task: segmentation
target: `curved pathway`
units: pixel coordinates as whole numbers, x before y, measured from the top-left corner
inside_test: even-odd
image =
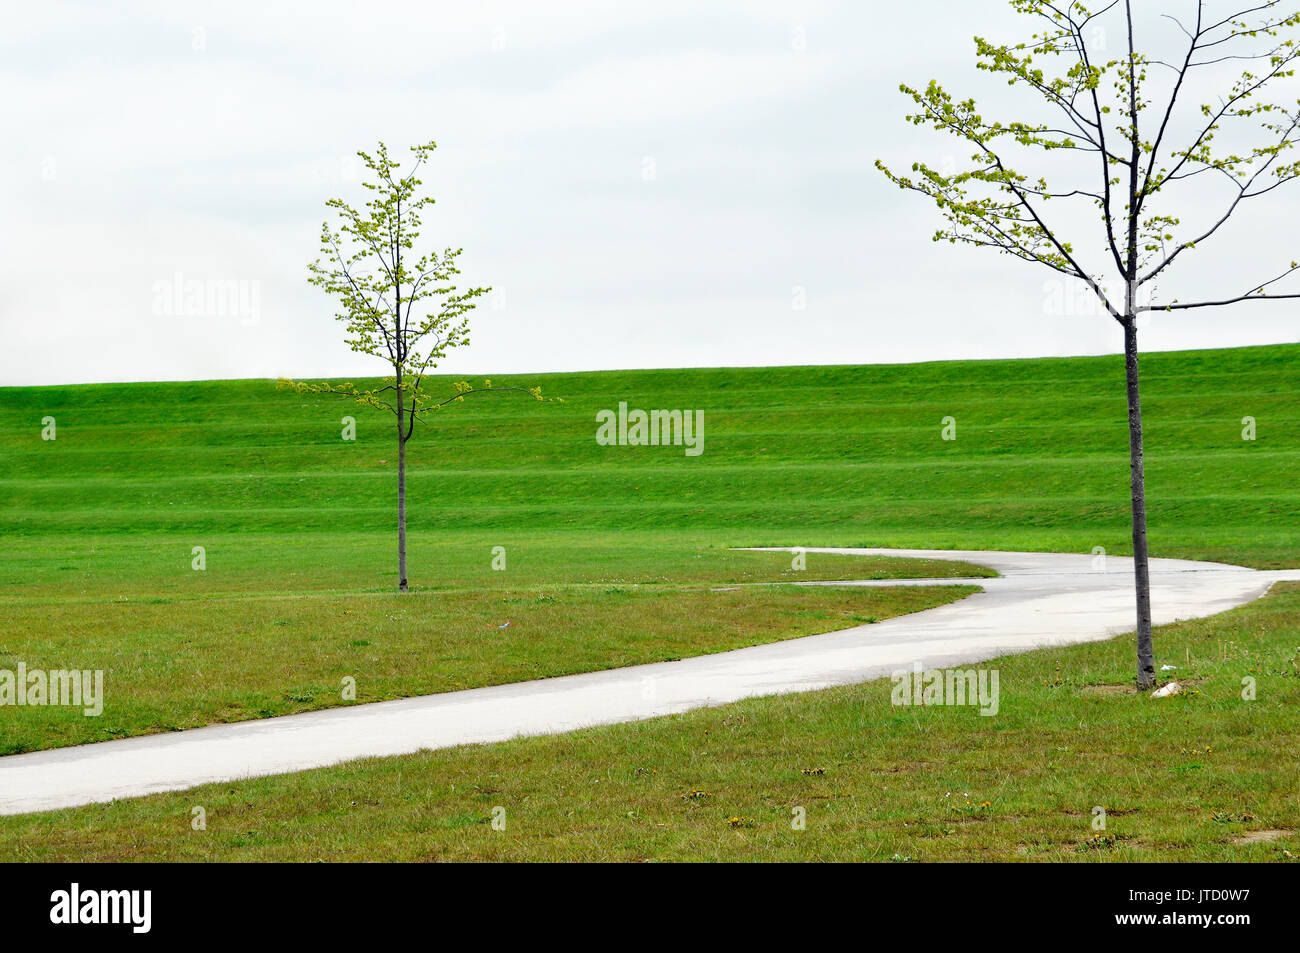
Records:
[[[0,758],[0,814],[37,812],[249,777],[295,772],[355,759],[570,731],[585,727],[650,718],[765,695],[806,691],[878,678],[914,666],[945,667],[1043,647],[1105,639],[1134,629],[1131,559],[1108,557],[1100,568],[1091,556],[1066,554],[867,549],[811,549],[806,552],[964,560],[996,569],[1002,576],[988,579],[884,580],[803,585],[979,585],[984,591],[955,603],[869,625],[689,659],[349,707],[17,755]],[[1267,572],[1214,563],[1153,559],[1150,564],[1154,624],[1213,615],[1262,596],[1275,581],[1300,580],[1300,570]]]

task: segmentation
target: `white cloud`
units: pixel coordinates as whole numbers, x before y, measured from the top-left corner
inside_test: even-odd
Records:
[[[864,362],[1114,351],[1120,344],[1112,322],[1043,316],[1043,273],[1004,258],[933,244],[934,210],[891,187],[871,166],[875,158],[933,161],[955,148],[905,122],[898,82],[924,83],[930,76],[992,96],[991,109],[1014,118],[1018,100],[972,68],[970,34],[998,35],[1012,18],[1001,5],[933,4],[919,26],[915,7],[876,4],[740,3],[555,3],[140,3],[123,10],[90,4],[30,4],[11,16],[0,39],[0,121],[8,133],[0,164],[0,199],[7,214],[0,246],[7,273],[0,291],[0,383],[381,373],[343,345],[328,302],[305,283],[327,197],[359,194],[354,152],[384,138],[394,149],[433,137],[441,146],[424,180],[439,203],[425,221],[430,242],[464,246],[465,281],[499,287],[505,309],[480,308],[472,348],[450,360],[447,370],[496,372],[635,366]],[[1192,293],[1228,289],[1300,251],[1285,246],[1298,194],[1287,194],[1176,275]],[[1295,309],[1279,304],[1235,315],[1157,316],[1145,338],[1152,347],[1216,346],[1297,339]],[[198,280],[256,282],[259,322],[153,314],[151,288],[179,273]],[[795,285],[806,288],[806,311],[790,308]],[[647,157],[656,165],[653,182],[641,178]]]

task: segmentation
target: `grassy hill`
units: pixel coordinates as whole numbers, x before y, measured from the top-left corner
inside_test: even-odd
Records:
[[[643,371],[542,375],[495,382],[537,384],[565,402],[540,404],[505,394],[486,395],[446,408],[410,446],[410,527],[417,554],[432,563],[450,538],[495,539],[513,534],[581,539],[601,534],[724,544],[851,544],[1126,551],[1128,534],[1126,417],[1120,357],[883,366]],[[394,520],[395,451],[391,425],[379,414],[333,398],[305,398],[262,381],[0,388],[0,531],[10,543],[0,581],[58,583],[58,572],[96,571],[96,560],[65,558],[105,542],[104,559],[121,546],[138,546],[127,574],[163,571],[152,552],[165,539],[240,538],[247,551],[237,564],[246,569],[264,556],[282,566],[315,565],[309,550],[326,548],[320,567],[341,571],[329,539],[387,533]],[[1152,552],[1157,555],[1214,558],[1262,567],[1295,565],[1300,548],[1300,345],[1146,355],[1144,373]],[[599,447],[594,438],[596,413],[623,400],[632,407],[704,410],[705,452],[690,459],[678,448]],[[358,418],[356,442],[340,440],[342,415]],[[446,584],[459,576],[414,572],[415,583]],[[44,415],[57,418],[57,441],[39,439]],[[957,440],[941,440],[941,419],[956,418]],[[373,553],[363,546],[349,572],[371,566]],[[1245,416],[1257,420],[1258,439],[1241,439]]]

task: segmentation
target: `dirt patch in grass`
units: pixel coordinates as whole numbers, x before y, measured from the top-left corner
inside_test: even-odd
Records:
[[[1130,696],[1138,694],[1136,687],[1131,681],[1124,683],[1111,683],[1081,686],[1078,690],[1079,694],[1095,696]],[[1203,678],[1182,678],[1158,683],[1157,688],[1163,687],[1171,681],[1176,681],[1183,690],[1207,680]]]
[[[1280,829],[1265,829],[1267,830],[1254,831],[1234,839],[1232,843],[1238,845],[1244,845],[1277,841],[1291,836],[1294,832],[1290,830]]]
[[[934,767],[933,763],[924,761],[912,761],[910,762],[903,762],[883,767],[871,769],[871,774],[876,775],[888,775],[926,770]]]
[[[1122,683],[1118,684],[1107,684],[1080,686],[1079,691],[1080,695],[1111,696],[1132,695],[1136,694],[1136,687],[1131,683]]]

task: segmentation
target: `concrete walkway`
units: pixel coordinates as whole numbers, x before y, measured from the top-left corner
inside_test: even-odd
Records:
[[[677,661],[237,723],[0,758],[0,815],[36,812],[244,778],[300,771],[369,756],[385,756],[649,718],[765,695],[807,691],[882,677],[913,666],[944,667],[1037,648],[1104,639],[1134,629],[1131,560],[1109,557],[1101,570],[1088,555],[869,549],[811,549],[807,552],[965,560],[993,568],[1003,576],[989,579],[887,580],[846,583],[866,586],[978,584],[985,591],[949,605],[881,622],[819,635]],[[1275,581],[1300,580],[1300,570],[1265,572],[1214,563],[1156,559],[1151,561],[1154,624],[1213,615],[1262,596]]]

